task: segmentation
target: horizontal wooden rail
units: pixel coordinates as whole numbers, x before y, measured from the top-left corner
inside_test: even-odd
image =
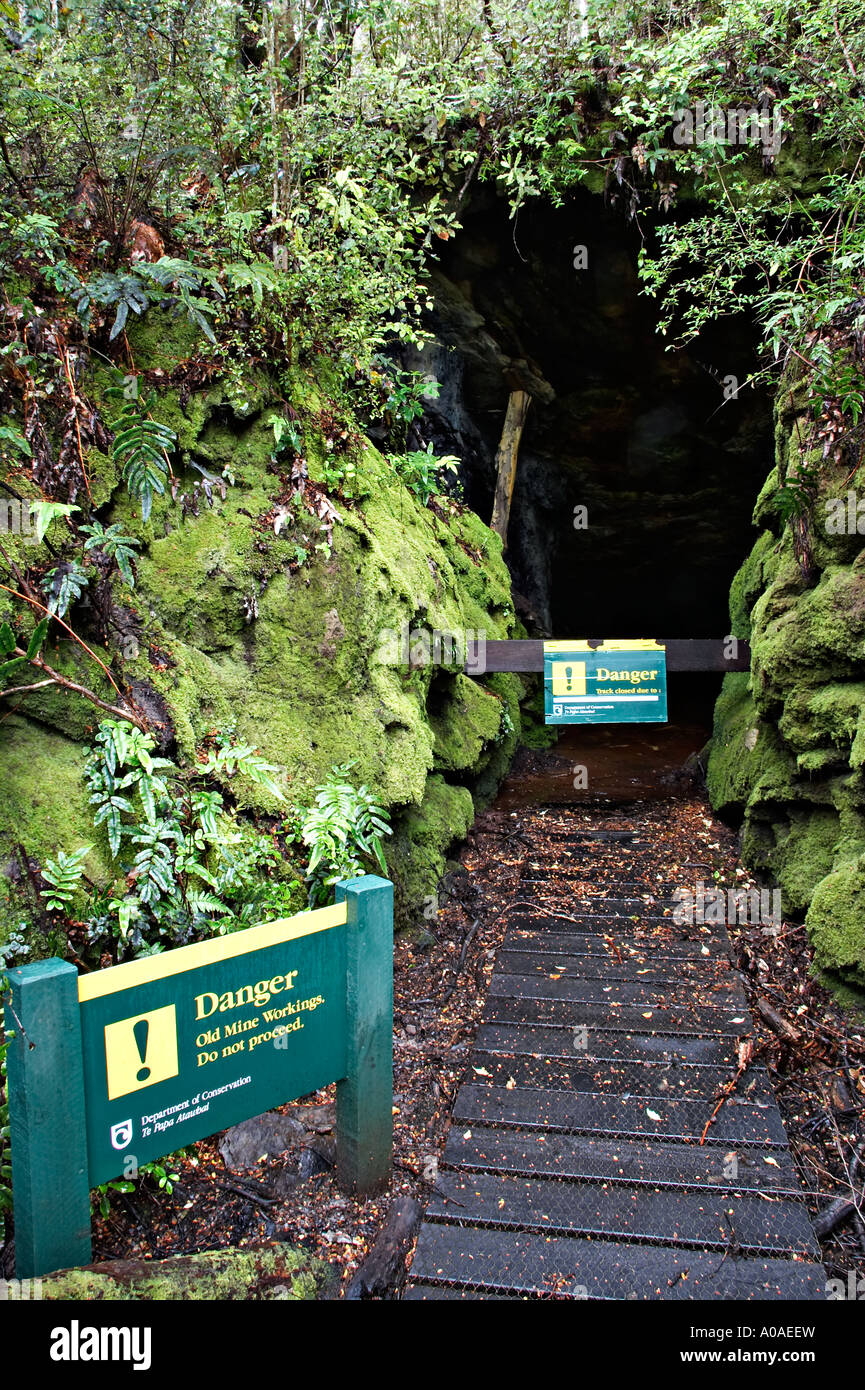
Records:
[[[751,649],[746,641],[738,639],[736,657],[727,657],[724,652],[729,649],[729,639],[658,639],[666,648],[667,672],[736,671],[749,670]],[[485,669],[486,673],[509,672],[544,672],[543,640],[492,640],[485,643]],[[481,675],[479,660],[469,661],[466,666],[468,674]]]

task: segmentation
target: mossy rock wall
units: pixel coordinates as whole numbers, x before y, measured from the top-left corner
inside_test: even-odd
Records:
[[[153,413],[178,433],[177,498],[157,497],[146,525],[104,455],[90,456],[91,483],[103,523],[118,522],[142,543],[135,590],[114,586],[109,651],[101,653],[121,687],[130,688],[164,747],[189,760],[210,729],[231,725],[279,767],[287,800],[304,806],[334,764],[354,761],[353,779],[367,782],[392,811],[395,834],[386,847],[396,879],[400,919],[419,916],[444,866],[447,850],[471,824],[475,804],[491,797],[518,740],[524,683],[516,676],[471,677],[438,664],[390,664],[387,632],[485,632],[487,640],[514,635],[515,622],[500,540],[472,513],[445,499],[424,508],[365,439],[354,452],[355,470],[340,493],[328,489],[338,513],[330,549],[320,519],[292,500],[291,490],[272,462],[273,434],[268,418],[287,397],[300,419],[310,477],[320,483],[334,460],[320,419],[332,409],[318,375],[297,373],[286,381],[225,379],[184,397],[175,387],[160,393]],[[0,819],[1,906],[6,929],[26,918],[41,931],[40,949],[51,933],[32,886],[47,855],[93,842],[87,873],[96,884],[107,884],[112,870],[103,835],[91,825],[82,773],[86,746],[101,717],[98,710],[66,691],[51,689],[21,698],[14,716],[0,724],[0,773],[5,791]],[[154,309],[132,335],[137,365],[165,372],[191,349],[185,340],[171,345],[172,324]],[[45,659],[106,697],[117,697],[98,667],[71,642],[50,642]],[[234,778],[229,788],[243,814],[268,816],[283,809],[259,785]],[[181,500],[205,474],[219,479],[227,466],[234,483],[184,516]],[[111,378],[101,367],[87,387],[98,401]],[[62,523],[54,522],[47,540],[63,543]],[[73,622],[87,632],[87,610],[75,610]]]
[[[865,983],[865,923],[861,885],[865,830],[865,535],[832,532],[830,500],[848,498],[847,469],[815,453],[820,478],[803,546],[796,543],[795,523],[784,523],[773,501],[784,481],[795,475],[809,431],[806,402],[794,382],[781,391],[776,416],[776,462],[757,501],[753,519],[762,532],[731,586],[731,632],[751,641],[751,672],[726,675],[715,711],[715,727],[706,777],[713,808],[742,823],[742,852],[747,865],[781,888],[785,911],[805,915],[819,965],[829,976],[861,988]]]

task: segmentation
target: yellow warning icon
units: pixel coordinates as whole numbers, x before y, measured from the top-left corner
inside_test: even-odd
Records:
[[[555,697],[578,696],[586,696],[586,663],[575,661],[555,661],[551,663],[552,687],[552,692]]]
[[[176,1014],[173,1004],[104,1026],[108,1084],[108,1098],[112,1100],[177,1075],[179,1071]]]

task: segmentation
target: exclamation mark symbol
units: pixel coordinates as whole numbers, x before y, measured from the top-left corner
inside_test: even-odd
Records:
[[[566,681],[567,683],[566,689],[569,694],[572,689],[573,667],[569,665],[565,668]]]
[[[146,1064],[146,1058],[149,1030],[149,1023],[147,1019],[142,1019],[134,1024],[133,1032],[136,1045],[142,1064]],[[142,1065],[136,1076],[137,1081],[144,1082],[150,1075],[151,1069],[146,1065]]]

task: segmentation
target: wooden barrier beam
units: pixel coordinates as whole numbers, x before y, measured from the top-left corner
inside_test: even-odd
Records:
[[[735,656],[725,656],[730,644],[730,638],[713,639],[657,639],[666,647],[666,667],[668,672],[744,671],[750,668],[750,646],[744,639],[737,639]],[[544,673],[544,644],[542,640],[490,640],[485,643],[485,671],[480,670],[481,650],[473,651],[473,660],[466,664],[467,673],[473,675],[503,672]]]

